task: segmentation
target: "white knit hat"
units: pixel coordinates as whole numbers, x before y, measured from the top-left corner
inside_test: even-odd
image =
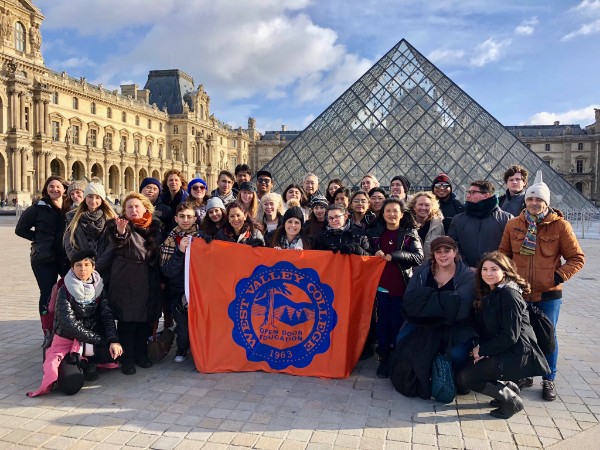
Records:
[[[542,171],[537,171],[534,182],[530,187],[526,190],[525,199],[536,197],[541,199],[545,201],[548,206],[550,205],[550,191],[547,185],[543,182],[542,177]]]
[[[90,182],[85,189],[84,193],[84,197],[87,197],[87,195],[94,194],[99,196],[103,199],[107,198],[106,197],[106,193],[103,184],[96,182]]]

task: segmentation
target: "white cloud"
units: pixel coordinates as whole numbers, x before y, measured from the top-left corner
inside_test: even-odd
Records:
[[[532,17],[532,18],[525,20],[515,28],[515,34],[528,36],[533,34],[535,30],[535,27],[539,22],[536,16]]]
[[[298,93],[300,102],[325,101],[337,95],[371,66],[369,60],[348,52],[346,48],[338,43],[337,33],[331,29],[317,25],[304,11],[309,4],[310,0],[254,0],[245,2],[243,9],[237,0],[201,0],[190,2],[183,0],[166,0],[159,2],[148,2],[144,0],[106,0],[101,2],[60,0],[53,1],[43,0],[46,6],[43,10],[51,28],[74,27],[80,34],[112,37],[119,34],[128,40],[125,51],[118,51],[99,66],[98,77],[106,86],[121,78],[138,78],[138,83],[143,84],[149,70],[175,66],[192,75],[196,82],[204,83],[209,94],[223,100],[250,98],[256,95],[266,96],[271,99],[287,96],[292,88]]]
[[[461,63],[466,53],[462,50],[444,49],[436,49],[429,53],[430,54],[426,57],[435,64],[457,64]]]
[[[596,104],[597,105],[592,105],[579,109],[575,109],[563,112],[559,112],[555,113],[546,111],[537,113],[519,125],[552,125],[556,120],[563,124],[578,124],[585,126],[594,123],[595,117],[594,108],[600,108],[600,105]]]
[[[54,60],[49,63],[49,66],[56,70],[74,70],[77,75],[81,74],[85,67],[92,67],[96,66],[96,63],[87,57],[72,57],[65,60]]]
[[[585,36],[600,33],[600,18],[594,22],[582,25],[579,29],[564,36],[561,40],[564,41],[568,41],[576,37],[581,36]]]
[[[600,11],[600,0],[583,0],[576,8],[575,6],[574,10],[586,13],[587,12]]]
[[[497,62],[504,56],[506,49],[511,43],[511,39],[507,39],[497,42],[492,37],[476,47],[474,55],[470,58],[470,65],[477,67],[482,67],[490,63]]]

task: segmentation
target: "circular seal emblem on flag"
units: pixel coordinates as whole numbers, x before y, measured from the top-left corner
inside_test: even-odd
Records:
[[[334,295],[333,289],[328,285],[321,282],[318,274],[315,270],[308,268],[301,269],[288,262],[279,262],[271,267],[257,266],[250,277],[242,279],[236,284],[236,298],[229,304],[228,313],[234,324],[232,335],[235,342],[246,350],[247,360],[255,362],[266,361],[273,370],[280,370],[292,366],[299,368],[307,367],[316,355],[326,352],[330,346],[330,335],[337,323],[337,315],[332,306]]]

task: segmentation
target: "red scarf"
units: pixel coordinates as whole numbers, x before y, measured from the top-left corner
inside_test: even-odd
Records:
[[[151,225],[152,221],[152,214],[147,211],[146,211],[142,217],[143,218],[130,219],[130,222],[135,226],[139,228],[143,228],[146,229]]]

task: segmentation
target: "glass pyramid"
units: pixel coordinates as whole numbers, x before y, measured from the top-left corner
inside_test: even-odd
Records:
[[[431,180],[440,172],[446,172],[453,181],[454,191],[463,202],[465,189],[472,180],[486,179],[494,183],[498,192],[503,193],[503,173],[511,165],[517,163],[529,169],[531,181],[540,168],[552,194],[551,205],[561,209],[596,212],[595,206],[532,151],[523,144],[411,45],[404,38],[385,55],[264,167],[272,173],[277,184],[281,189],[293,182],[300,182],[303,175],[309,172],[315,173],[323,184],[334,178],[340,178],[349,186],[356,186],[364,174],[373,173],[385,187],[395,175],[406,175],[413,185],[412,190],[431,189]]]

